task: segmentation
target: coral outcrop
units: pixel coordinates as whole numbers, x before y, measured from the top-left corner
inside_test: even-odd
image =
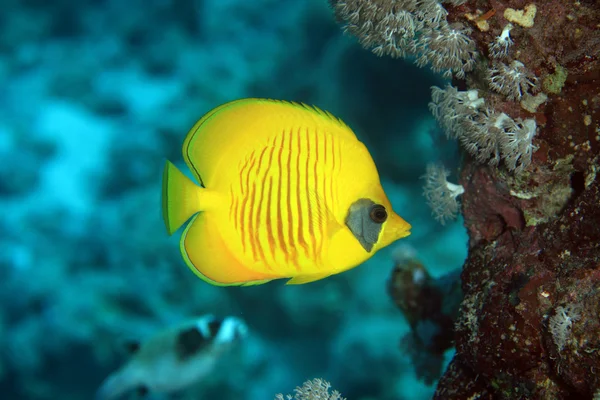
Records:
[[[600,350],[599,291],[600,265],[600,139],[600,7],[596,0],[559,1],[481,0],[439,2],[434,8],[433,1],[332,1],[337,16],[348,32],[357,36],[362,45],[380,55],[413,58],[420,64],[453,79],[445,88],[433,87],[430,109],[449,139],[457,139],[465,153],[460,176],[462,211],[469,236],[469,255],[462,272],[462,287],[465,295],[456,327],[456,356],[439,382],[435,399],[495,398],[500,399],[571,399],[590,398],[599,391]],[[444,36],[443,46],[434,45]],[[464,58],[458,49],[469,51]]]
[[[468,90],[477,90],[496,113],[505,113],[515,120],[534,121],[536,128],[530,162],[522,168],[511,168],[510,158],[503,158],[504,165],[484,165],[475,158],[467,158],[463,165],[460,182],[465,189],[462,199],[463,213],[470,240],[469,256],[463,268],[462,284],[465,295],[456,331],[457,355],[437,387],[437,399],[488,398],[513,399],[554,399],[591,398],[600,385],[596,372],[600,369],[599,281],[600,277],[600,181],[597,175],[600,147],[600,7],[593,1],[549,1],[530,3],[519,1],[470,2],[449,9],[449,20],[462,21],[470,15],[476,15],[472,37],[483,57],[474,74],[467,74],[466,81],[453,83]],[[498,38],[507,37],[506,28],[510,23],[510,46],[499,55],[509,59],[498,65]]]

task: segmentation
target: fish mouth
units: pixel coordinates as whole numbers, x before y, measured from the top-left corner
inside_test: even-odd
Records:
[[[411,225],[398,216],[396,216],[388,222],[391,224],[385,227],[382,235],[379,241],[380,248],[385,247],[395,242],[400,239],[407,237],[411,234]]]
[[[394,230],[393,236],[394,236],[396,240],[404,238],[411,235],[411,226],[407,224],[408,225],[398,227],[398,228]]]
[[[403,218],[396,214],[394,220],[396,227],[395,225],[394,233],[395,235],[398,239],[406,237],[410,235],[412,227],[411,224],[404,220]]]
[[[398,235],[398,239],[401,239],[410,236],[411,234],[410,228],[408,229],[403,231]]]
[[[408,227],[404,230],[403,234],[404,235],[400,237],[406,237],[411,235],[412,231],[411,230],[412,228],[409,224]]]

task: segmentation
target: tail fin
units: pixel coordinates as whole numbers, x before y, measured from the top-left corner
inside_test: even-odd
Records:
[[[163,178],[162,201],[162,210],[163,218],[168,234],[171,235],[176,231],[192,216],[201,210],[199,197],[203,189],[197,185],[180,171],[173,163],[167,161],[164,169]]]

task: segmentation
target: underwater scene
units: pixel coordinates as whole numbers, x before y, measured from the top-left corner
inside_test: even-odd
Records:
[[[600,44],[600,3],[594,0],[104,0],[2,0],[0,18],[0,400],[291,400],[600,399]]]

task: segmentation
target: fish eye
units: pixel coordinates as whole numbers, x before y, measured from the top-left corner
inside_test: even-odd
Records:
[[[371,207],[370,214],[369,214],[371,219],[375,222],[380,224],[386,221],[388,215],[386,210],[384,206],[376,204]]]

